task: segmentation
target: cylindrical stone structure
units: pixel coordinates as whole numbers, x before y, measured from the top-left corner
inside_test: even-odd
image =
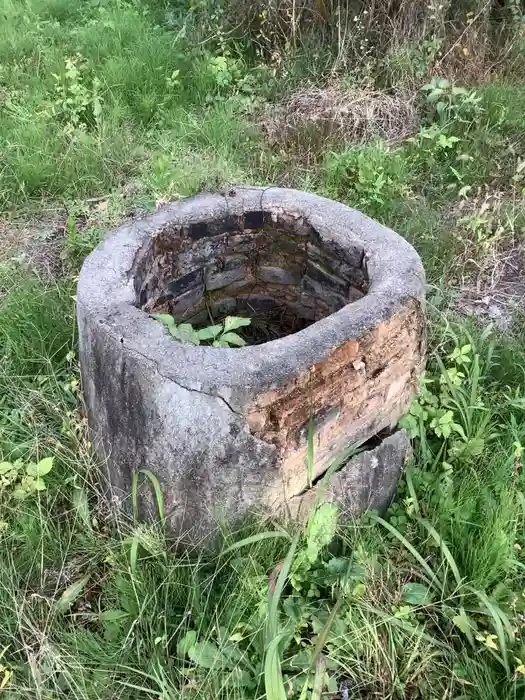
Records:
[[[166,206],[158,212],[113,230],[85,261],[79,279],[77,299],[82,384],[94,446],[106,465],[113,492],[120,499],[129,499],[133,474],[148,469],[159,478],[169,530],[182,542],[195,543],[213,533],[218,519],[233,523],[252,511],[303,517],[320,477],[353,445],[362,445],[363,452],[332,474],[324,497],[339,501],[342,510],[355,515],[370,507],[383,508],[392,498],[409,444],[403,431],[391,433],[413,398],[425,358],[424,272],[417,252],[398,234],[345,205],[309,193],[272,187],[232,189],[223,193],[200,195]],[[218,348],[179,342],[150,313],[160,311],[199,328],[229,316],[249,316],[253,321],[245,330],[250,344],[240,348]],[[155,511],[154,497],[146,492],[142,497],[143,512]],[[308,432],[313,431],[314,461],[307,470]]]

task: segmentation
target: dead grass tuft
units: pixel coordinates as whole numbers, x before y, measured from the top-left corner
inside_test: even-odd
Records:
[[[469,236],[464,239],[465,251],[463,256],[464,270],[456,305],[457,310],[465,314],[473,315],[483,321],[491,322],[501,330],[509,330],[516,312],[525,313],[525,244],[522,226],[522,210],[510,194],[488,189],[463,201],[457,209],[456,215],[461,214],[459,222],[466,226]]]
[[[472,280],[468,281],[461,287],[458,297],[456,307],[461,313],[474,316],[483,321],[491,322],[501,330],[509,330],[516,312],[525,313],[525,242],[516,239],[491,250],[478,265],[477,273]]]
[[[270,144],[305,154],[315,154],[330,145],[338,147],[360,145],[375,138],[380,138],[389,143],[395,143],[416,132],[420,126],[414,96],[400,95],[392,96],[380,91],[346,88],[336,85],[323,88],[313,87],[299,89],[281,102],[267,106],[260,119],[260,124]]]

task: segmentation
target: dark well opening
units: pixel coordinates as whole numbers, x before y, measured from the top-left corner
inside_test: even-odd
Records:
[[[168,225],[152,237],[138,255],[134,268],[134,280],[137,306],[147,312],[171,313],[177,322],[187,322],[198,328],[218,322],[228,315],[251,317],[251,326],[243,328],[243,337],[251,344],[257,344],[296,332],[362,297],[367,292],[368,282],[363,249],[356,243],[344,248],[331,242],[325,244],[311,225],[302,217],[263,211],[249,211],[241,215],[229,215],[215,220],[198,222],[182,226]]]

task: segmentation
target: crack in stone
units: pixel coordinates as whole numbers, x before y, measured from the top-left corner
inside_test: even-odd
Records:
[[[241,412],[235,410],[224,397],[218,394],[209,393],[195,388],[191,388],[166,375],[160,371],[157,361],[136,349],[126,345],[126,349],[142,358],[153,365],[154,365],[156,373],[162,378],[172,382],[181,388],[187,391],[201,394],[210,398],[214,398],[222,401],[225,405],[233,414],[246,420],[244,416]],[[115,340],[124,348],[124,338],[117,336],[109,325],[104,324],[105,327],[110,336]]]
[[[186,391],[200,394],[212,398],[218,399],[223,402],[228,409],[235,415],[244,419],[243,414],[235,410],[224,397],[219,394],[210,393],[194,388],[188,387],[171,377],[166,375],[159,370],[158,362],[146,355],[128,345],[126,346],[127,350],[138,355],[155,366],[155,370],[159,376],[166,380],[170,381]],[[120,342],[123,346],[123,341]]]
[[[311,486],[307,486],[289,497],[290,500],[301,498],[306,494],[312,491],[316,491],[321,486],[321,482],[329,475],[329,478],[326,485],[328,487],[332,476],[342,471],[351,461],[353,459],[363,452],[369,452],[374,450],[377,446],[371,446],[368,450],[366,447],[367,440],[360,445],[354,446],[346,450],[345,455],[339,458],[339,464],[329,466],[313,480]],[[376,435],[371,437],[371,441],[379,436]]]

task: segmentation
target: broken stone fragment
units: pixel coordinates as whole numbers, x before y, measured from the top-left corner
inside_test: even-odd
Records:
[[[287,512],[292,518],[305,521],[313,506],[319,502],[333,502],[338,506],[340,514],[346,518],[355,518],[365,511],[371,509],[382,512],[388,507],[393,498],[397,484],[405,463],[411,454],[410,442],[406,430],[399,430],[381,441],[376,447],[364,450],[351,458],[325,481],[321,479],[317,484],[303,493],[290,499],[286,505]]]

